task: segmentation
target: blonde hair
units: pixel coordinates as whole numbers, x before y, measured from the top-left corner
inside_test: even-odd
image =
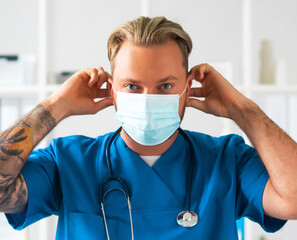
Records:
[[[108,57],[111,64],[111,68],[113,73],[114,65],[114,60],[123,42],[127,41],[131,42],[136,45],[141,46],[148,47],[157,45],[161,45],[171,40],[175,41],[178,45],[181,51],[183,58],[183,64],[186,70],[186,74],[188,71],[188,58],[192,49],[192,43],[191,39],[187,33],[183,29],[179,24],[168,20],[164,17],[156,17],[152,18],[146,17],[140,17],[134,20],[129,21],[119,26],[113,31],[108,40],[107,49],[108,47]]]

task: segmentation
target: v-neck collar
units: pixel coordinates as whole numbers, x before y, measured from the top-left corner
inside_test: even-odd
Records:
[[[180,133],[179,133],[172,145],[164,152],[152,167],[149,166],[137,153],[127,146],[127,145],[123,139],[119,133],[119,135],[115,141],[121,146],[119,147],[123,147],[128,151],[133,152],[137,160],[138,160],[144,164],[148,167],[154,169],[159,168],[158,165],[164,165],[164,163],[159,163],[163,161],[167,164],[170,164],[171,157],[177,158],[176,157],[178,156],[174,153],[181,151],[179,150],[182,150],[183,140],[184,140]]]
[[[120,135],[116,138],[111,147],[111,152],[116,153],[111,155],[111,160],[114,171],[116,175],[123,177],[131,189],[132,194],[131,199],[134,203],[134,207],[141,208],[185,207],[186,199],[186,187],[190,156],[188,143],[181,134],[178,134],[177,138],[169,148],[158,160],[152,168],[135,152],[128,147]]]

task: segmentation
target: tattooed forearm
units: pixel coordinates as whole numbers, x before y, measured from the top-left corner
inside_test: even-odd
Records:
[[[7,186],[15,180],[15,178],[14,174],[6,174],[0,173],[0,186],[6,187]]]
[[[0,212],[13,213],[25,211],[27,203],[28,199],[28,192],[26,183],[21,173],[19,175],[12,184],[7,187],[0,187]]]
[[[16,124],[9,129],[4,132],[0,135],[0,187],[5,187],[12,183],[16,178],[33,148],[32,134],[33,134],[31,126],[22,120],[19,120]]]
[[[1,153],[0,154],[0,161],[7,161],[8,159],[9,158],[5,155]]]
[[[30,113],[19,120],[16,124],[6,131],[0,135],[0,161],[9,161],[10,157],[15,157],[17,156],[21,159],[25,159],[32,150],[47,133],[56,125],[56,121],[52,116],[49,111],[44,108],[40,103],[38,106],[33,109]],[[1,167],[0,172],[1,174]]]
[[[21,205],[22,201],[19,197],[23,199],[22,194],[26,194],[24,180],[20,174],[20,172],[33,148],[55,127],[56,123],[55,119],[47,109],[43,105],[39,104],[28,114],[23,117],[12,127],[0,134],[0,208],[3,209],[17,208],[17,205]]]
[[[43,105],[39,104],[39,106],[38,104],[29,116],[28,115],[27,121],[33,125],[31,126],[35,129],[34,130],[39,132],[39,131],[48,133],[50,131],[54,128],[56,124],[56,120],[55,119],[47,109],[45,109]],[[38,120],[38,121],[35,120],[39,119]]]

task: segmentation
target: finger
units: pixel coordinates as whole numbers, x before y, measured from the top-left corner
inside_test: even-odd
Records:
[[[104,71],[106,78],[102,80],[104,81],[102,83],[99,81],[98,80],[97,87],[100,88],[101,88],[104,83],[107,82],[108,82],[109,79],[112,79],[112,76],[106,71]]]
[[[105,73],[108,79],[112,79],[112,77],[106,70]]]
[[[207,73],[209,73],[211,69],[211,66],[208,64],[201,64],[199,65],[198,65],[194,67],[190,70],[189,77],[190,79],[194,79],[199,81],[203,80],[203,79]]]
[[[106,73],[102,67],[99,67],[98,69],[98,73],[99,79],[97,83],[97,87],[100,88],[103,84],[105,82],[108,80],[108,75],[107,77]]]
[[[189,75],[187,79],[188,81],[195,80],[201,83],[201,81],[203,78],[203,76],[201,76],[200,72],[196,70],[193,70]]]
[[[97,89],[97,92],[95,98],[102,98],[111,97],[109,92],[108,89]]]
[[[89,87],[92,87],[98,80],[98,73],[97,69],[93,68],[89,70],[89,73],[88,73],[91,79],[90,78],[88,85],[89,83]]]
[[[95,102],[95,105],[93,113],[94,114],[101,110],[102,110],[112,105],[113,105],[113,101],[112,98],[105,98],[97,102]]]
[[[203,89],[204,88],[191,88],[190,91],[190,95],[188,96],[195,97],[206,97],[206,95]]]
[[[108,85],[108,81],[111,80],[112,83],[112,79],[113,79],[111,75],[107,72],[105,70],[106,78],[107,78],[106,81]]]
[[[187,107],[192,107],[200,110],[204,112],[206,112],[205,102],[201,100],[190,98],[187,103]]]

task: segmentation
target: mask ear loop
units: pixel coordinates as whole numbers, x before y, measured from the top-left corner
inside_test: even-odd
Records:
[[[187,83],[186,86],[183,91],[179,96],[180,97],[184,94],[187,88]]]
[[[112,88],[117,95],[117,92],[114,87],[114,84],[112,84]]]

